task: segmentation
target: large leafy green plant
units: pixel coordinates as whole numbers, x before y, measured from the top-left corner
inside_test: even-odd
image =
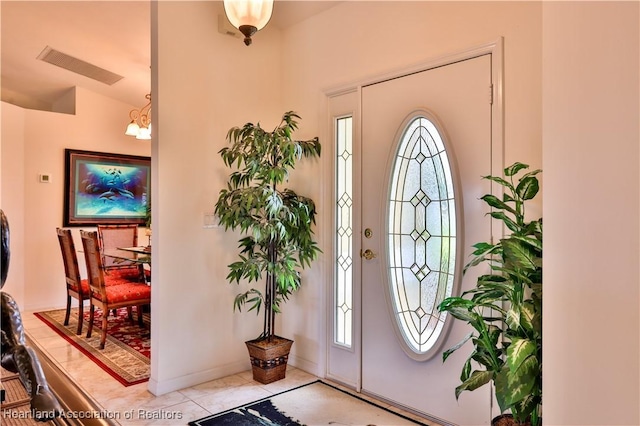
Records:
[[[474,245],[473,259],[465,266],[464,272],[475,265],[486,264],[490,265],[490,273],[480,276],[475,287],[459,296],[446,298],[439,306],[440,311],[447,311],[455,318],[466,322],[475,329],[460,342],[443,353],[443,361],[470,340],[475,347],[463,366],[460,385],[454,390],[457,399],[463,391],[472,391],[493,381],[497,401],[502,412],[510,410],[515,420],[521,423],[529,421],[535,426],[540,422],[542,398],[542,218],[526,222],[525,217],[525,202],[534,198],[540,189],[536,175],[542,170],[526,171],[530,166],[520,163],[515,163],[504,170],[504,177],[487,176],[483,177],[503,186],[503,199],[490,194],[481,197],[492,209],[490,215],[495,219],[503,222],[510,232],[496,243],[482,242]]]
[[[218,151],[227,167],[238,169],[229,176],[227,188],[221,190],[215,206],[215,212],[225,229],[240,230],[244,236],[239,241],[240,252],[239,260],[229,265],[228,282],[240,284],[244,279],[249,282],[265,280],[264,290],[252,288],[237,295],[234,301],[234,309],[242,310],[243,305],[249,305],[249,311],[254,310],[258,313],[264,307],[264,318],[263,331],[259,338],[271,338],[275,332],[275,315],[280,312],[280,306],[301,284],[300,269],[308,267],[321,251],[313,239],[316,210],[314,201],[289,189],[280,189],[279,185],[287,180],[297,161],[304,157],[320,157],[321,147],[317,137],[309,140],[294,140],[291,135],[298,128],[297,119],[301,118],[293,111],[285,113],[280,124],[271,132],[266,131],[258,124],[248,123],[241,127],[232,127],[226,136],[230,146]]]

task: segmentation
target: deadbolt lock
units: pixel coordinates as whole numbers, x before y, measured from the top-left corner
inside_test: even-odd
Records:
[[[372,236],[372,230],[370,228],[366,228],[364,231],[364,236],[367,238],[371,238]]]

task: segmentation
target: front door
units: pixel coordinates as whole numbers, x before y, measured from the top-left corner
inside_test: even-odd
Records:
[[[444,323],[438,319],[437,304],[447,290],[457,292],[472,287],[479,272],[471,270],[459,284],[455,284],[474,243],[491,239],[491,226],[486,207],[479,197],[491,191],[489,182],[480,178],[492,173],[491,132],[491,54],[478,57],[362,87],[362,236],[362,391],[445,421],[460,424],[489,424],[491,389],[487,386],[472,392],[464,392],[457,402],[454,393],[467,352],[461,349],[443,363],[442,352],[462,339],[470,330],[466,325],[449,317]],[[442,142],[410,140],[422,126],[423,133],[442,136]],[[446,153],[433,156],[441,145]],[[429,229],[426,223],[435,219],[439,221]],[[425,161],[429,164],[426,168],[415,165]],[[441,181],[428,181],[437,175]],[[424,143],[424,151],[420,152],[419,143]],[[403,138],[409,138],[408,143],[401,145]]]

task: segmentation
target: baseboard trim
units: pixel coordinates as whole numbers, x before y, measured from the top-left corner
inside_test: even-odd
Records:
[[[166,380],[159,381],[151,377],[148,383],[148,390],[156,396],[159,396],[171,392],[200,384],[245,371],[250,368],[247,357],[246,359],[222,366]]]

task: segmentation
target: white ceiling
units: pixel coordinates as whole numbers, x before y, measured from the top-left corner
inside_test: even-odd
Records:
[[[1,1],[1,49],[0,78],[3,101],[29,108],[51,110],[54,103],[72,87],[78,86],[133,105],[143,104],[145,94],[150,92],[150,1],[7,1]],[[40,54],[46,46],[124,77],[113,85],[108,85],[37,59]],[[275,1],[273,16],[269,24],[283,29],[336,5],[336,1]],[[223,13],[222,1],[216,1],[219,15]],[[211,16],[212,25],[217,25],[217,16]],[[238,39],[238,48],[245,48],[242,39]]]

